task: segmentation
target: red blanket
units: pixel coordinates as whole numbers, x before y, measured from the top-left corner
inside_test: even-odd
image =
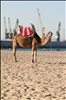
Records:
[[[34,34],[33,33],[33,31],[29,28],[31,27],[26,27],[20,26],[19,30],[19,34],[22,36],[26,36]]]

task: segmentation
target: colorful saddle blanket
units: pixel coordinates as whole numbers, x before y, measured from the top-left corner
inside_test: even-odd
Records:
[[[20,26],[19,29],[19,34],[22,36],[28,36],[33,34],[33,31],[29,28],[31,27],[26,27]]]

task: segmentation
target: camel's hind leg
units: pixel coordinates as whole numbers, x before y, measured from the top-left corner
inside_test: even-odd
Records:
[[[15,62],[17,62],[16,55],[16,50],[18,45],[17,44],[15,40],[13,38],[13,50],[14,58]]]
[[[34,51],[32,51],[32,63],[34,63]]]
[[[16,55],[16,46],[13,46],[13,50],[14,58],[15,62],[17,62]]]
[[[33,45],[32,50],[32,63],[37,62],[37,50]]]

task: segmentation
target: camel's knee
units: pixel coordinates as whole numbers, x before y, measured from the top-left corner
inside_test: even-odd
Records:
[[[13,53],[15,57],[16,55],[16,48],[13,48]]]
[[[32,52],[32,58],[34,56],[34,52]]]
[[[15,57],[15,53],[13,53],[14,55]]]
[[[15,56],[16,49],[17,48],[13,47],[13,53]]]

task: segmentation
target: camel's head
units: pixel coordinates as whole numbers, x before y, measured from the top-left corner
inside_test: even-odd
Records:
[[[48,36],[52,37],[53,34],[50,30],[47,35]]]
[[[47,43],[51,41],[51,38],[53,33],[50,31],[49,31],[45,38],[47,41]]]
[[[34,34],[36,31],[35,26],[31,23],[30,24],[30,28],[33,32]]]

